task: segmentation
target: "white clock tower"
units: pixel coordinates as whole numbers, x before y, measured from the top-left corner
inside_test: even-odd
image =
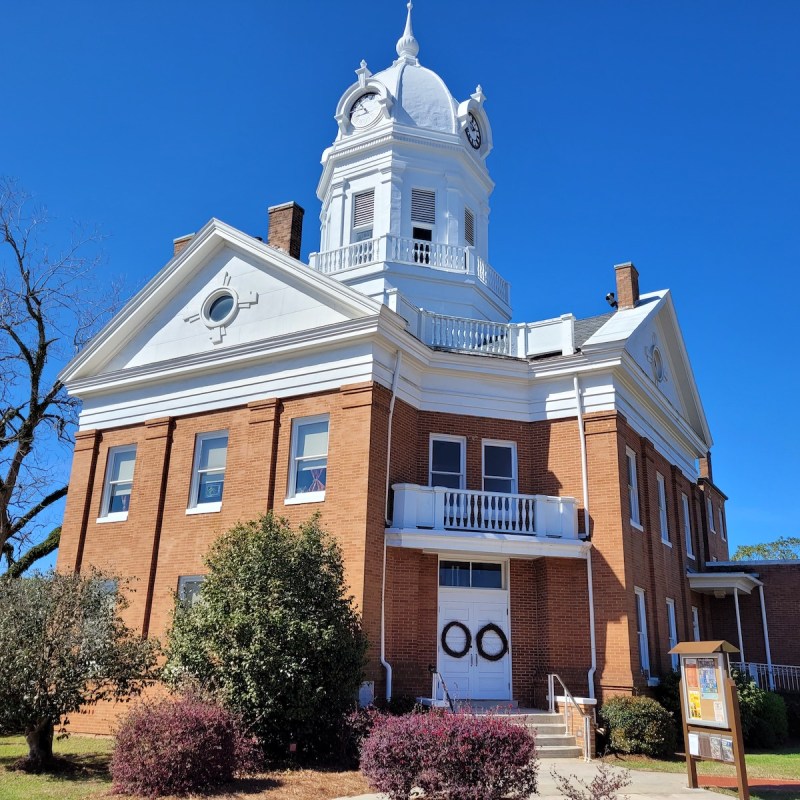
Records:
[[[311,266],[382,302],[388,303],[406,317],[409,306],[438,314],[501,322],[510,321],[510,285],[490,266],[488,256],[489,198],[494,186],[484,162],[492,148],[492,135],[480,87],[465,101],[457,103],[440,77],[418,63],[419,45],[412,31],[410,1],[405,29],[396,46],[398,57],[388,69],[373,74],[362,60],[356,80],[341,96],[335,116],[339,128],[335,143],[322,154],[323,171],[317,193],[322,203],[320,252],[311,255]]]

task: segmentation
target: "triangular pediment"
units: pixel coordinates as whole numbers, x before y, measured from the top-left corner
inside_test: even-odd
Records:
[[[634,360],[649,383],[655,390],[688,424],[699,438],[710,448],[711,436],[694,375],[677,318],[670,292],[665,292],[655,307],[636,327],[626,341],[625,349]]]
[[[217,220],[212,220],[140,291],[63,371],[64,382],[217,352],[236,347],[378,314],[381,307],[370,299],[317,272],[293,258]]]
[[[660,291],[643,295],[635,308],[620,310],[586,341],[583,347],[585,353],[606,354],[625,351],[635,364],[636,375],[655,400],[670,409],[670,416],[678,415],[692,431],[704,448],[710,448],[712,441],[707,421],[670,292]]]

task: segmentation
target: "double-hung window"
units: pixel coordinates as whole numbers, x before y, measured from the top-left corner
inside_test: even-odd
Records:
[[[466,441],[464,437],[449,436],[441,434],[432,434],[430,440],[429,469],[429,485],[456,489],[465,489],[465,461]]]
[[[668,517],[667,506],[666,489],[664,476],[659,473],[656,474],[657,482],[658,505],[661,540],[666,545],[671,546],[668,524]]]
[[[722,506],[721,504],[718,508],[719,531],[723,541],[727,540],[726,532],[725,523]]]
[[[111,448],[108,453],[107,467],[99,520],[105,522],[126,520],[129,511],[135,464],[136,446],[129,445]]]
[[[674,599],[666,598],[667,611],[669,646],[670,651],[678,644],[677,635],[676,616]],[[679,656],[672,653],[671,658],[672,669],[677,671],[679,664]]]
[[[683,519],[684,530],[686,546],[687,557],[691,559],[695,559],[693,544],[693,538],[691,524],[689,501],[686,494],[682,493],[681,497],[682,501]]]
[[[189,506],[186,513],[202,513],[219,511],[221,507],[224,487],[228,441],[227,430],[198,434],[196,438],[194,463]]]
[[[642,589],[635,587],[637,633],[640,667],[643,675],[649,679],[650,675],[649,648],[646,613],[645,593]]]
[[[641,530],[642,528],[640,516],[636,453],[629,447],[626,450],[627,475],[628,487],[628,494],[630,513],[630,523]]]
[[[484,440],[483,445],[483,491],[517,494],[517,467],[516,446],[515,442],[505,442]]]
[[[697,607],[693,606],[691,607],[692,621],[693,635],[694,641],[700,641],[701,639],[700,631],[699,612]]]
[[[328,445],[329,437],[329,415],[319,416],[294,419],[292,425],[292,442],[289,487],[286,503],[314,502],[324,500],[327,480]]]
[[[708,525],[710,533],[716,533],[715,525],[713,504],[711,498],[707,498],[706,502]]]

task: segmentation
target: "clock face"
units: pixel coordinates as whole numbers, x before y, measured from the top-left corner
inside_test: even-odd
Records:
[[[350,111],[350,121],[354,128],[363,128],[369,125],[380,115],[381,109],[379,102],[378,94],[374,92],[370,92],[360,96],[353,104]]]
[[[482,139],[480,127],[476,118],[471,112],[468,116],[468,121],[465,130],[466,136],[471,146],[476,150],[480,148]]]

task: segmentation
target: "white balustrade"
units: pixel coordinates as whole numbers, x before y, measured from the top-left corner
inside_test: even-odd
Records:
[[[310,254],[310,264],[312,268],[325,274],[333,274],[366,265],[383,261],[420,265],[435,269],[474,275],[505,303],[509,302],[510,286],[487,262],[475,254],[474,248],[433,242],[392,235],[357,242],[332,250]]]
[[[402,529],[422,528],[446,531],[479,531],[491,533],[578,539],[577,501],[570,497],[513,494],[423,486],[412,484],[395,484],[394,488],[394,511],[392,527]]]
[[[443,349],[485,353],[500,355],[515,355],[516,338],[512,333],[512,324],[453,317],[425,311],[420,311],[420,319],[422,328],[420,337],[426,344]]]

